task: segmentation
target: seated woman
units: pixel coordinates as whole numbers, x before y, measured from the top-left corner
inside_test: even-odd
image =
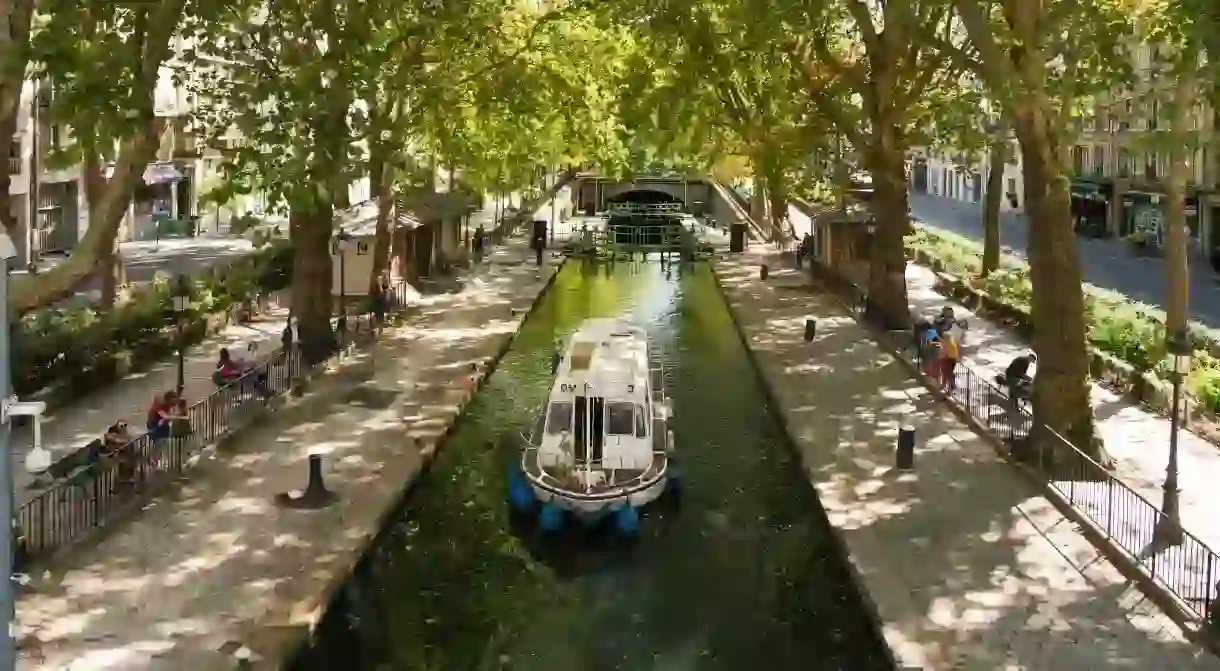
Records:
[[[251,370],[252,366],[246,362],[234,358],[227,348],[221,348],[215,370],[213,374],[213,381],[218,386],[224,386],[243,379],[241,392],[247,391],[247,386],[263,396],[269,396],[269,391],[267,387],[265,374],[245,375]]]
[[[129,484],[135,481],[136,461],[136,451],[129,446],[133,438],[129,433],[127,421],[119,420],[107,428],[104,438],[105,448],[107,456],[117,458],[118,481],[124,484]]]

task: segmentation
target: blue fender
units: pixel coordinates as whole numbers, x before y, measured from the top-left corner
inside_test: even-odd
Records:
[[[538,517],[538,529],[544,533],[554,533],[560,531],[564,525],[565,512],[559,505],[552,501],[545,503],[542,507]]]
[[[532,513],[536,504],[535,495],[524,475],[519,468],[515,468],[508,474],[507,493],[508,503],[512,511],[520,513]]]
[[[617,533],[626,537],[634,537],[638,534],[640,525],[640,519],[639,512],[633,507],[629,505],[625,505],[614,512],[612,516],[614,527]]]

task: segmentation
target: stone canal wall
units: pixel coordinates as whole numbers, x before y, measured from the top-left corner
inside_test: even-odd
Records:
[[[1220,661],[1186,641],[1180,630],[1119,573],[1057,509],[894,359],[869,339],[869,334],[828,295],[816,293],[799,272],[781,268],[776,254],[756,245],[744,254],[721,257],[712,262],[730,311],[762,381],[830,521],[840,535],[862,590],[873,606],[899,669],[1100,669],[1123,665],[1133,668],[1220,669]],[[906,424],[915,428],[918,443],[914,470],[903,472],[893,468],[897,430]],[[804,342],[806,317],[818,320],[814,341]],[[759,266],[765,262],[773,269],[767,282],[759,279]]]
[[[470,272],[446,292],[424,297],[419,315],[386,332],[373,347],[347,357],[314,381],[308,394],[276,412],[264,425],[250,429],[225,450],[199,465],[179,491],[162,499],[94,547],[85,548],[38,579],[18,602],[19,633],[25,654],[20,669],[86,668],[226,670],[249,658],[246,668],[277,669],[309,639],[332,594],[341,587],[387,515],[393,512],[412,481],[430,464],[436,449],[558,273],[557,264],[537,269],[523,240],[511,240],[489,256],[490,264]],[[339,497],[330,507],[312,511],[284,509],[273,502],[276,494],[305,486],[309,454],[323,454],[326,485]]]

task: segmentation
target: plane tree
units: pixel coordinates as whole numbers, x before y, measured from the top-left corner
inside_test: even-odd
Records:
[[[954,0],[953,4],[968,45],[951,45],[937,35],[923,34],[946,58],[975,74],[984,83],[1017,137],[1021,149],[1025,208],[1030,224],[1028,256],[1033,290],[1031,309],[1034,323],[1056,327],[1035,329],[1034,346],[1040,361],[1032,399],[1039,431],[1054,430],[1104,464],[1111,462],[1094,430],[1088,385],[1089,369],[1082,279],[1071,213],[1068,175],[1072,138],[1079,132],[1082,107],[1126,80],[1129,66],[1124,39],[1130,33],[1131,9],[1120,0],[1077,0],[1060,3],[1027,3],[1009,0],[988,3]],[[1034,440],[1050,439],[1039,433]]]
[[[952,42],[952,9],[946,0],[900,0],[879,4],[850,0],[842,3],[819,0],[745,0],[753,5],[752,16],[766,17],[771,33],[781,35],[790,67],[801,77],[808,102],[857,151],[863,167],[872,175],[874,191],[870,206],[877,224],[871,248],[868,289],[872,317],[890,328],[904,328],[910,324],[906,285],[904,237],[909,230],[907,194],[906,159],[913,140],[946,105],[959,103],[955,96],[960,86],[960,70],[919,37],[926,32]]]
[[[115,240],[136,186],[168,133],[167,117],[157,115],[155,96],[161,74],[189,66],[189,59],[175,49],[175,37],[183,26],[202,31],[214,22],[219,6],[210,0],[157,0],[139,3],[116,3],[103,0],[48,0],[39,4],[24,51],[23,77],[28,70],[54,91],[45,120],[71,129],[64,145],[53,149],[50,159],[80,164],[88,205],[88,229],[67,261],[43,273],[15,280],[9,303],[18,315],[70,295],[100,267],[105,273],[105,304],[114,299]],[[11,133],[11,124],[6,132],[4,110],[0,108],[0,133]],[[16,76],[5,62],[5,78]],[[1,201],[0,210],[7,212],[7,201]]]

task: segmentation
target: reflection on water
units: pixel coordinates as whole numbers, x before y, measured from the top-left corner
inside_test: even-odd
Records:
[[[517,669],[542,671],[780,669],[868,671],[891,668],[878,635],[867,618],[819,508],[766,404],[707,267],[663,268],[658,263],[572,264],[566,267],[428,473],[421,478],[323,622],[317,646],[300,654],[295,669]],[[587,317],[624,315],[647,328],[668,352],[667,386],[675,407],[673,421],[684,486],[680,505],[660,504],[644,513],[639,540],[629,545],[606,535],[578,532],[556,539],[539,539],[529,527],[511,521],[505,503],[505,472],[518,459],[516,436],[530,425],[549,388],[552,347]]]

